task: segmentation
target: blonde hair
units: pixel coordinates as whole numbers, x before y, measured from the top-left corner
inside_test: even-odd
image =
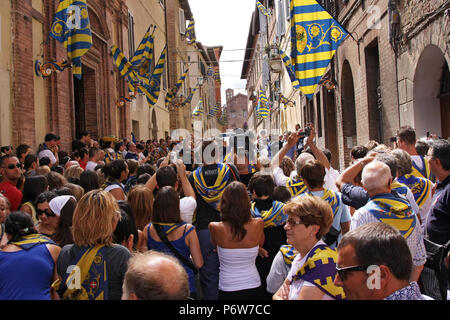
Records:
[[[144,185],[137,185],[131,189],[128,194],[128,201],[130,205],[136,222],[136,226],[138,230],[144,230],[145,226],[152,220],[153,210],[153,195],[151,191]]]
[[[114,197],[108,192],[101,190],[92,190],[83,196],[77,204],[74,213],[72,230],[74,243],[80,246],[91,246],[101,244],[109,246],[113,245],[113,233],[117,223],[120,218],[120,213],[118,205]]]
[[[292,215],[300,217],[301,221],[307,226],[312,225],[318,225],[319,229],[315,236],[319,240],[324,235],[328,232],[333,222],[333,213],[330,204],[326,201],[316,196],[304,196],[296,199],[287,203],[283,208],[283,212],[288,215]]]
[[[40,166],[35,170],[36,174],[37,175],[41,175],[46,176],[49,172],[50,174],[51,170],[49,166],[45,165],[46,166]]]
[[[75,165],[73,165],[71,166],[65,170],[64,175],[64,177],[68,180],[71,178],[76,178],[79,180],[81,175],[84,171],[82,167]]]

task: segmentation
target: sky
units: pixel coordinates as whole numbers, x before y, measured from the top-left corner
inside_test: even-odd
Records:
[[[196,40],[207,46],[223,46],[223,51],[220,60],[220,70],[222,86],[222,101],[225,101],[225,90],[229,88],[234,89],[235,94],[240,93],[246,94],[245,87],[247,81],[240,79],[250,23],[253,11],[255,10],[255,0],[189,0],[189,4],[195,21]],[[231,60],[241,60],[237,62],[225,62]]]

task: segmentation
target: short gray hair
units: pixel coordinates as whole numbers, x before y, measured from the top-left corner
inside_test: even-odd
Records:
[[[299,177],[302,168],[308,160],[309,161],[313,161],[315,160],[314,156],[307,152],[302,152],[297,158],[295,162],[295,163],[297,174]]]
[[[397,161],[397,171],[399,177],[403,176],[412,172],[412,161],[410,156],[409,153],[401,149],[394,149],[391,153],[391,155],[395,157]]]

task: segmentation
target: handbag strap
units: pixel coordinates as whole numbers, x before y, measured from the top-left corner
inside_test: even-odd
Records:
[[[161,227],[157,224],[153,224],[155,230],[160,238],[164,243],[178,259],[193,270],[194,274],[197,274],[198,272],[197,268],[195,267],[190,259],[188,259],[179,253],[175,247],[170,242],[167,237],[162,231]]]

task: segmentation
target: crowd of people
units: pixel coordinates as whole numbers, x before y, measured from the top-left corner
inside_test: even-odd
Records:
[[[442,139],[418,139],[412,127],[400,127],[392,147],[373,141],[352,148],[350,165],[339,172],[331,166],[333,154],[316,146],[314,126],[308,125],[303,131],[298,124],[293,132],[287,132],[275,142],[243,133],[196,141],[191,137],[142,141],[104,137],[98,143],[85,131],[72,144],[71,153],[61,149],[59,136],[49,133],[36,151],[27,145],[1,147],[0,164],[0,300],[38,300],[61,299],[73,300],[164,299],[245,300],[312,300],[371,299],[403,300],[446,299],[449,282],[450,212],[450,141]]]

